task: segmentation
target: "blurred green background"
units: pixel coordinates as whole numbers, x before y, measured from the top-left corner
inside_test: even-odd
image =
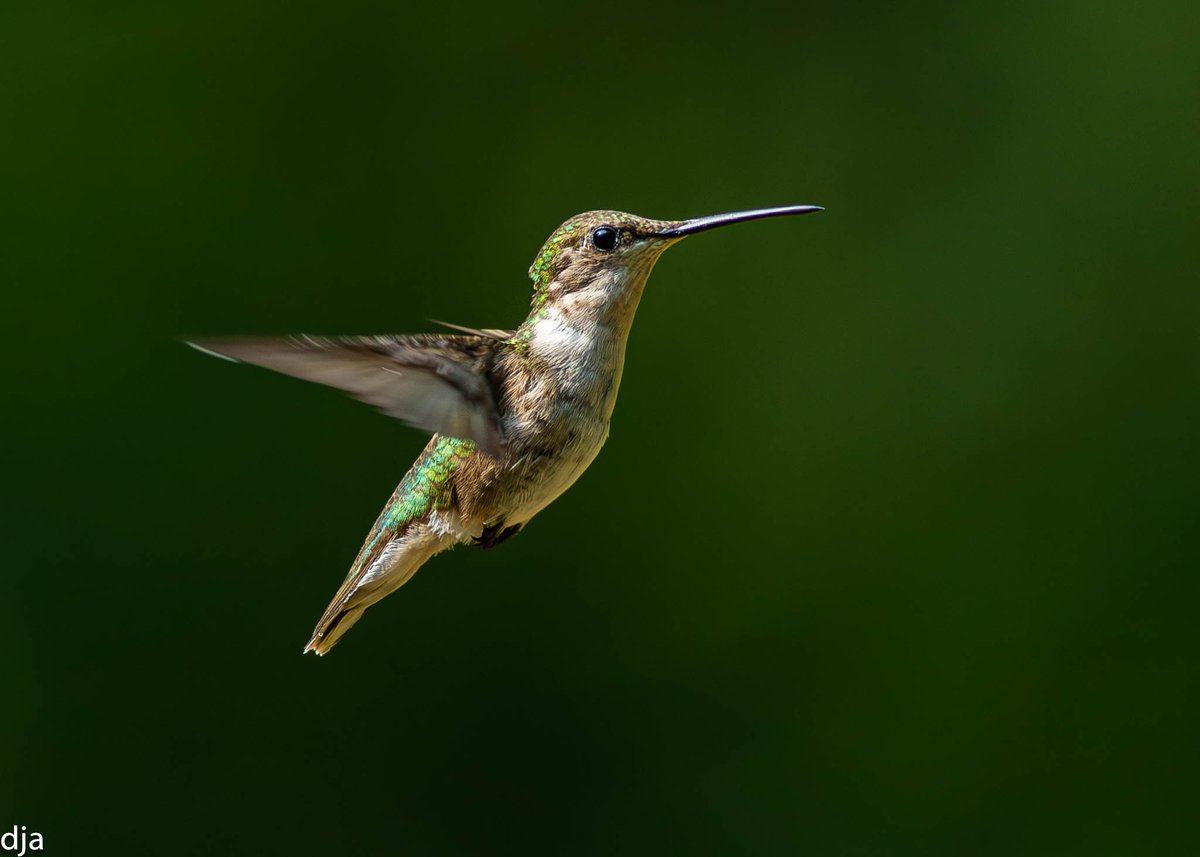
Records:
[[[239,3],[11,6],[0,13],[0,257],[8,370],[3,387],[6,548],[0,603],[0,830],[25,824],[59,854],[1197,854],[1197,790],[1200,339],[1200,11],[1194,2],[762,5]],[[790,202],[825,204],[824,215],[743,225],[689,240],[661,260],[639,311],[610,442],[590,472],[519,537],[493,552],[461,549],[431,562],[404,590],[373,609],[328,659],[300,652],[377,512],[425,439],[330,391],[204,358],[174,341],[179,334],[416,332],[434,317],[482,327],[516,325],[528,307],[527,265],[549,232],[573,212],[608,206],[664,219]]]

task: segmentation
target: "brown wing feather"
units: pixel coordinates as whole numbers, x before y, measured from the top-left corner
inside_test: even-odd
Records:
[[[485,336],[415,335],[350,338],[321,338],[305,336],[286,338],[202,339],[187,343],[207,353],[257,365],[298,378],[337,388],[412,426],[431,432],[475,441],[483,451],[498,456],[503,450],[496,399],[488,373],[497,342]]]
[[[466,334],[503,341],[513,338],[516,334],[516,330],[494,329],[490,328],[478,329],[443,321],[435,319],[428,319],[430,322],[464,334]]]

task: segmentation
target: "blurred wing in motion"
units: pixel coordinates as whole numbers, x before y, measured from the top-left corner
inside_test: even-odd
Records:
[[[484,452],[498,457],[504,447],[492,384],[488,375],[497,342],[488,336],[430,335],[329,338],[316,337],[197,339],[187,343],[205,353],[267,368],[291,376],[339,389],[414,427],[456,438],[473,440]]]

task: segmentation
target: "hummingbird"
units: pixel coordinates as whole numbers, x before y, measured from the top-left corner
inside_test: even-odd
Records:
[[[725,213],[681,221],[654,220],[616,211],[590,211],[570,218],[550,235],[528,270],[534,287],[529,315],[516,329],[477,329],[439,322],[449,333],[353,337],[227,338],[199,339],[187,343],[211,355],[258,366],[342,390],[413,427],[432,433],[432,438],[399,483],[366,538],[348,574],[321,617],[304,651],[325,655],[369,607],[402,586],[432,556],[462,543],[491,549],[520,532],[532,518],[570,487],[593,461],[608,437],[632,322],[650,272],[664,250],[687,236],[739,222],[822,211],[818,205],[796,205]]]

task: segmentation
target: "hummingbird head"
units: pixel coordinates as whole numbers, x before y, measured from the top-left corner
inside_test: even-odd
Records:
[[[690,234],[747,220],[820,211],[818,206],[792,206],[727,213],[681,221],[653,220],[622,212],[604,210],[585,212],[566,221],[547,239],[528,272],[534,284],[533,308],[535,316],[553,307],[557,312],[594,322],[609,323],[622,316],[632,316],[654,263],[665,249]]]

